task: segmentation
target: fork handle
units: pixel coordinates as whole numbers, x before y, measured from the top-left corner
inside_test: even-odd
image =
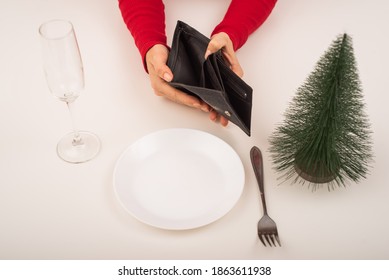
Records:
[[[259,187],[262,204],[263,208],[264,214],[267,214],[267,210],[265,197],[264,192],[264,180],[263,165],[263,161],[262,154],[259,148],[255,146],[254,145],[250,151],[250,155],[251,161],[253,168]]]

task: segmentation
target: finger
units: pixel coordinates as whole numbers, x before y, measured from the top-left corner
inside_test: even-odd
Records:
[[[171,70],[166,64],[166,62],[160,59],[156,59],[150,62],[150,64],[151,64],[149,68],[149,74],[153,74],[158,76],[160,78],[167,82],[171,82],[173,78],[173,74]]]
[[[160,92],[160,96],[163,96],[172,101],[181,104],[194,108],[199,109],[201,109],[201,101],[197,98],[193,96],[187,94],[175,88],[174,88],[167,84],[164,84],[161,88]]]
[[[157,74],[159,77],[167,82],[171,82],[173,78],[173,74],[170,68],[165,64],[157,64],[159,65],[155,65],[155,69]]]
[[[209,117],[211,121],[215,122],[219,121],[221,125],[225,127],[226,126],[227,126],[229,122],[228,119],[227,119],[223,116],[217,113],[217,112],[213,110],[209,113]]]
[[[209,117],[211,121],[215,122],[217,121],[218,113],[216,111],[212,110],[211,110],[209,114]]]
[[[244,73],[242,68],[239,63],[237,66],[237,64],[233,64],[232,66],[231,64],[231,69],[235,74],[241,78],[243,77]]]
[[[243,77],[244,72],[239,62],[235,53],[232,49],[228,48],[226,48],[222,50],[222,54],[224,58],[229,65],[231,70],[240,77]]]
[[[200,109],[204,112],[208,113],[212,111],[212,110],[211,106],[204,102],[205,101],[200,100]]]
[[[227,54],[223,52],[223,56],[228,64],[229,64],[230,69],[237,75],[242,78],[244,73],[242,68],[238,60],[237,59],[236,55]]]
[[[220,115],[220,122],[222,126],[226,127],[227,126],[229,121],[224,116]]]
[[[207,59],[209,55],[210,55],[216,52],[225,46],[226,42],[221,41],[219,38],[220,37],[214,37],[209,43],[207,47],[207,49],[205,53],[205,59]]]
[[[205,55],[205,60],[211,54],[216,52],[221,49],[222,53],[222,54],[227,64],[229,64],[230,69],[241,78],[243,75],[243,70],[237,58],[232,42],[229,37],[228,34],[222,32],[213,36],[207,47],[207,49]]]
[[[173,78],[173,74],[170,68],[166,65],[169,53],[169,50],[165,46],[158,44],[156,44],[148,51],[146,55],[146,59],[147,67],[149,71],[149,74],[155,73],[159,77],[164,80],[168,82],[170,82]]]

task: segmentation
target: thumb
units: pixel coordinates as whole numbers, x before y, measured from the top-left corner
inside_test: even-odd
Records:
[[[207,59],[209,55],[210,55],[216,52],[222,48],[223,46],[224,45],[217,40],[216,39],[212,39],[209,43],[206,50],[206,51],[204,56],[206,60]]]
[[[169,52],[166,46],[158,44],[156,44],[147,52],[146,57],[146,61],[149,72],[150,70],[152,71],[154,75],[156,75],[167,82],[170,82],[173,78],[173,74],[171,70],[167,65],[167,63]]]
[[[155,65],[155,69],[159,77],[167,82],[171,82],[173,78],[173,74],[170,68],[165,64],[162,63],[158,65]]]
[[[222,32],[212,36],[211,39],[208,44],[207,49],[205,53],[205,59],[207,59],[209,55],[215,53],[221,49],[227,47],[229,38],[227,34],[223,32]]]
[[[207,49],[205,53],[205,57],[204,55],[205,59],[209,58],[207,57],[212,54],[212,51],[209,49]]]

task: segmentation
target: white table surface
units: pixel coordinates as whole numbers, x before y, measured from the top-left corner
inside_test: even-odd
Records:
[[[279,1],[271,16],[237,54],[245,72],[244,80],[254,88],[254,97],[251,138],[232,125],[224,128],[209,121],[206,114],[172,103],[154,95],[131,37],[123,22],[116,0],[95,1],[89,0],[0,0],[0,130],[0,259],[389,259],[389,190],[388,177],[389,155],[388,151],[389,57],[389,2],[384,0],[364,1],[342,0],[309,0]],[[373,134],[375,161],[367,179],[330,192],[326,188],[313,192],[302,185],[280,184],[270,162],[268,138],[280,122],[290,100],[312,70],[315,64],[337,35],[348,32],[354,38],[354,48]],[[161,230],[141,223],[125,211],[118,202],[113,191],[113,169],[118,158],[125,148],[144,135],[164,128],[190,128],[202,130],[220,137],[236,150],[244,164],[246,179],[243,194],[234,208],[224,217],[205,227],[183,231]],[[69,116],[65,105],[52,97],[46,85],[42,68],[38,28],[41,23],[52,18],[65,18],[74,22],[86,70],[86,88],[76,103],[78,127],[98,133],[104,147],[97,158],[85,164],[71,165],[56,157],[55,146],[60,137],[71,130]],[[167,36],[170,43],[176,20],[181,19],[208,35],[223,15],[229,1],[180,1],[166,0]],[[258,189],[249,158],[249,150],[254,144],[262,149],[265,162],[265,186],[270,216],[277,222],[282,248],[263,247],[257,238],[256,225],[262,213]]]

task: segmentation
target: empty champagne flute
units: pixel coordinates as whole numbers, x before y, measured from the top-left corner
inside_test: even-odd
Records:
[[[78,130],[75,123],[73,111],[74,103],[80,93],[84,88],[84,73],[82,60],[75,32],[72,23],[66,20],[52,20],[42,24],[39,28],[39,33],[41,38],[43,55],[43,65],[47,83],[51,93],[62,101],[66,102],[72,120],[73,132],[66,135],[61,139],[57,145],[57,153],[59,157],[68,162],[73,163],[80,163],[85,162],[93,158],[98,154],[101,145],[98,137],[92,133]]]

